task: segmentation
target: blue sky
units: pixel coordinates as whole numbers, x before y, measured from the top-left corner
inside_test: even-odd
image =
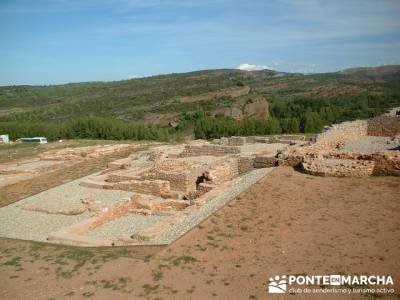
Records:
[[[159,74],[218,68],[241,68],[246,69],[269,68],[282,71],[303,72],[328,72],[354,66],[369,66],[387,64],[400,64],[400,0],[278,0],[274,1],[262,0],[39,0],[0,0],[0,85],[17,84],[49,84],[84,81],[115,80]]]

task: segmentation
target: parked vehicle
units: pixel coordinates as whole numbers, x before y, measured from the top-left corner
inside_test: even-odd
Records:
[[[34,137],[30,138],[21,138],[16,141],[25,142],[32,142],[36,143],[45,144],[47,143],[47,138],[43,137]]]

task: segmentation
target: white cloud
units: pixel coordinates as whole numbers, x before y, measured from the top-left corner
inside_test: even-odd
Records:
[[[250,64],[246,63],[242,63],[244,64],[240,64],[237,68],[238,69],[247,71],[251,71],[267,69],[272,69],[269,66],[259,65]]]

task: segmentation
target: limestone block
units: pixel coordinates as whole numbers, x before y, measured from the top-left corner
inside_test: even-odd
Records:
[[[254,161],[254,167],[257,168],[266,168],[273,167],[278,165],[278,160],[276,157],[270,156],[256,156],[256,157]]]

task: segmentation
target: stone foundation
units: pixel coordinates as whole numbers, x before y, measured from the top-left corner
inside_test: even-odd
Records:
[[[317,136],[316,143],[312,144],[289,147],[278,153],[277,157],[284,165],[297,166],[301,164],[304,171],[310,174],[324,176],[354,176],[359,177],[372,175],[371,173],[400,176],[399,149],[387,150],[371,154],[365,150],[365,154],[346,151],[343,150],[345,145],[349,142],[356,143],[362,141],[358,149],[362,152],[363,147],[369,147],[365,142],[365,136],[369,135],[390,136],[398,133],[399,118],[386,116],[363,121],[346,122],[331,126],[331,128],[323,133]],[[389,144],[395,144],[396,136],[394,136]]]
[[[205,179],[209,181],[210,183],[218,185],[231,180],[239,175],[238,160],[237,158],[231,158],[226,160],[225,160],[214,166],[212,166],[210,170],[204,172],[204,175]]]
[[[278,160],[276,157],[272,156],[256,156],[255,160],[254,161],[254,167],[257,168],[266,168],[278,166]]]
[[[375,136],[386,136],[395,137],[395,136],[400,134],[400,117],[380,116],[382,117],[379,117],[368,120],[368,135]]]
[[[400,151],[384,151],[372,155],[372,158],[375,163],[375,165],[374,174],[381,175],[383,175],[400,176]]]
[[[184,150],[180,155],[180,157],[201,156],[223,156],[231,154],[238,154],[241,152],[238,148],[231,146],[208,145],[203,145],[199,146],[195,145],[189,145],[185,146]]]
[[[348,177],[366,177],[372,175],[374,168],[375,163],[373,161],[353,160],[310,160],[302,163],[302,167],[305,173],[318,176],[325,176]]]

